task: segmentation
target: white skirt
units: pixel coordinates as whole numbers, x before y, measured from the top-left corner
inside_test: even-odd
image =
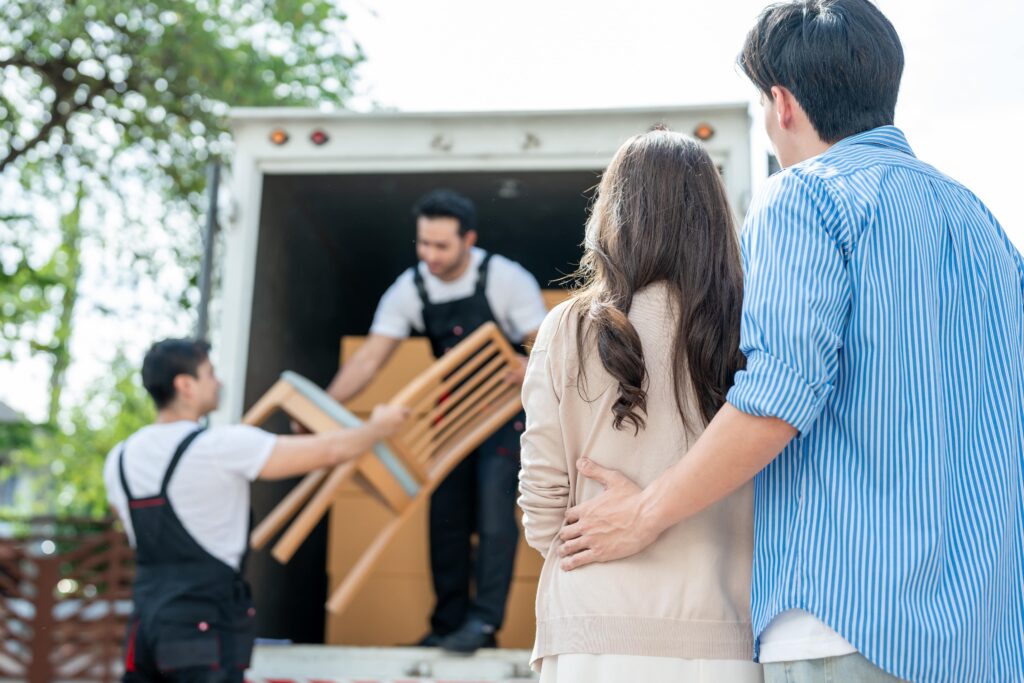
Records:
[[[762,666],[752,661],[732,660],[703,660],[662,657],[614,655],[565,654],[545,657],[541,661],[540,683],[623,683],[637,681],[645,683],[763,683]]]

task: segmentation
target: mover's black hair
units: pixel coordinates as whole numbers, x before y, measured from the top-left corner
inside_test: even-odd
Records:
[[[413,209],[413,214],[417,217],[426,217],[430,218],[449,217],[457,219],[459,223],[459,234],[464,235],[470,231],[475,231],[477,227],[476,209],[472,200],[457,192],[447,189],[436,189],[426,194],[418,200]]]
[[[175,396],[174,379],[183,374],[198,377],[198,367],[209,358],[210,345],[205,341],[189,339],[166,339],[152,344],[144,359],[142,370],[142,379],[144,387],[153,399],[158,409],[163,408],[172,402]]]

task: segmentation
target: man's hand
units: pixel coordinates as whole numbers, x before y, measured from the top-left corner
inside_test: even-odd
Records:
[[[382,437],[388,437],[392,436],[398,432],[410,415],[410,410],[404,407],[387,405],[381,404],[376,406],[373,410],[370,418],[368,424],[374,431]]]
[[[563,558],[560,567],[567,571],[595,562],[605,562],[630,556],[644,549],[657,538],[659,531],[646,524],[641,513],[642,489],[618,471],[607,469],[597,465],[587,458],[581,458],[577,463],[578,472],[602,484],[606,490],[593,499],[569,509],[566,514],[566,524],[560,533],[559,555]]]
[[[525,379],[525,375],[528,362],[528,357],[521,354],[517,354],[517,358],[521,362],[506,372],[504,376],[504,381],[512,385],[521,386]]]
[[[797,430],[780,418],[751,416],[726,403],[714,418],[688,453],[642,490],[618,471],[601,468],[584,457],[576,464],[580,473],[601,483],[607,489],[596,498],[570,509],[566,517],[567,524],[560,533],[563,570],[570,570],[593,562],[614,560],[632,555],[647,547],[666,529],[718,502],[750,480],[779,454],[797,434]]]

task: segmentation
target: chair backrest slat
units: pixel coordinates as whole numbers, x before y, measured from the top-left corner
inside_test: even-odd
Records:
[[[504,359],[499,354],[476,373],[464,379],[462,384],[454,392],[442,396],[435,407],[421,419],[408,435],[409,442],[415,444],[414,448],[418,448],[425,437],[429,438],[430,434],[437,431],[437,425],[443,423],[455,411],[471,408],[474,395],[483,384],[495,376],[501,377],[505,366]]]
[[[450,393],[468,377],[475,372],[486,362],[500,355],[500,349],[496,349],[492,343],[488,342],[464,364],[426,393],[412,406],[413,412],[418,414],[432,410],[445,394]]]
[[[449,437],[469,422],[487,413],[494,401],[504,394],[510,388],[502,375],[495,375],[482,387],[480,392],[474,397],[473,405],[478,409],[472,412],[462,411],[458,414],[454,414],[438,425],[435,432],[435,442]]]
[[[495,397],[487,407],[474,420],[467,420],[458,425],[453,425],[449,432],[430,445],[431,456],[423,465],[432,478],[445,474],[457,465],[467,453],[477,446],[468,449],[470,444],[480,444],[497,429],[515,416],[521,409],[517,387],[499,387]]]
[[[505,382],[502,372],[495,372],[473,387],[472,394],[465,396],[463,401],[459,403],[443,414],[440,420],[431,425],[429,432],[430,440],[435,440],[443,435],[449,427],[461,418],[471,419],[488,403],[484,397],[489,395],[493,388]]]
[[[480,348],[490,342],[498,344],[502,351],[508,355],[510,359],[514,358],[514,353],[494,323],[489,323],[483,325],[458,344],[398,393],[390,403],[407,407],[414,407],[421,399],[426,391],[430,391],[458,370],[467,360],[478,352]]]
[[[398,394],[392,403],[412,407],[412,417],[406,428],[390,440],[396,449],[426,471],[431,470],[434,458],[463,457],[480,444],[479,431],[472,428],[476,423],[484,423],[495,408],[494,403],[499,402],[510,411],[513,406],[519,408],[519,389],[506,383],[503,377],[521,361],[494,323],[487,323],[471,334]]]

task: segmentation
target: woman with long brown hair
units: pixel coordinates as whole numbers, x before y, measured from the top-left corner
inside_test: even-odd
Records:
[[[601,486],[578,475],[574,464],[581,456],[617,470],[643,486],[682,457],[723,403],[735,372],[744,360],[738,349],[742,286],[738,241],[725,192],[716,166],[700,143],[686,136],[660,129],[633,137],[622,146],[603,175],[587,227],[577,294],[549,314],[534,345],[523,390],[527,420],[522,442],[521,498],[527,541],[546,557],[537,594],[537,635],[532,664],[541,671],[541,681],[626,681],[761,681],[760,665],[754,664],[749,604],[752,539],[752,491],[750,484],[702,514],[669,529],[648,549],[629,559],[564,572],[559,567],[557,535],[568,507],[597,496]]]

